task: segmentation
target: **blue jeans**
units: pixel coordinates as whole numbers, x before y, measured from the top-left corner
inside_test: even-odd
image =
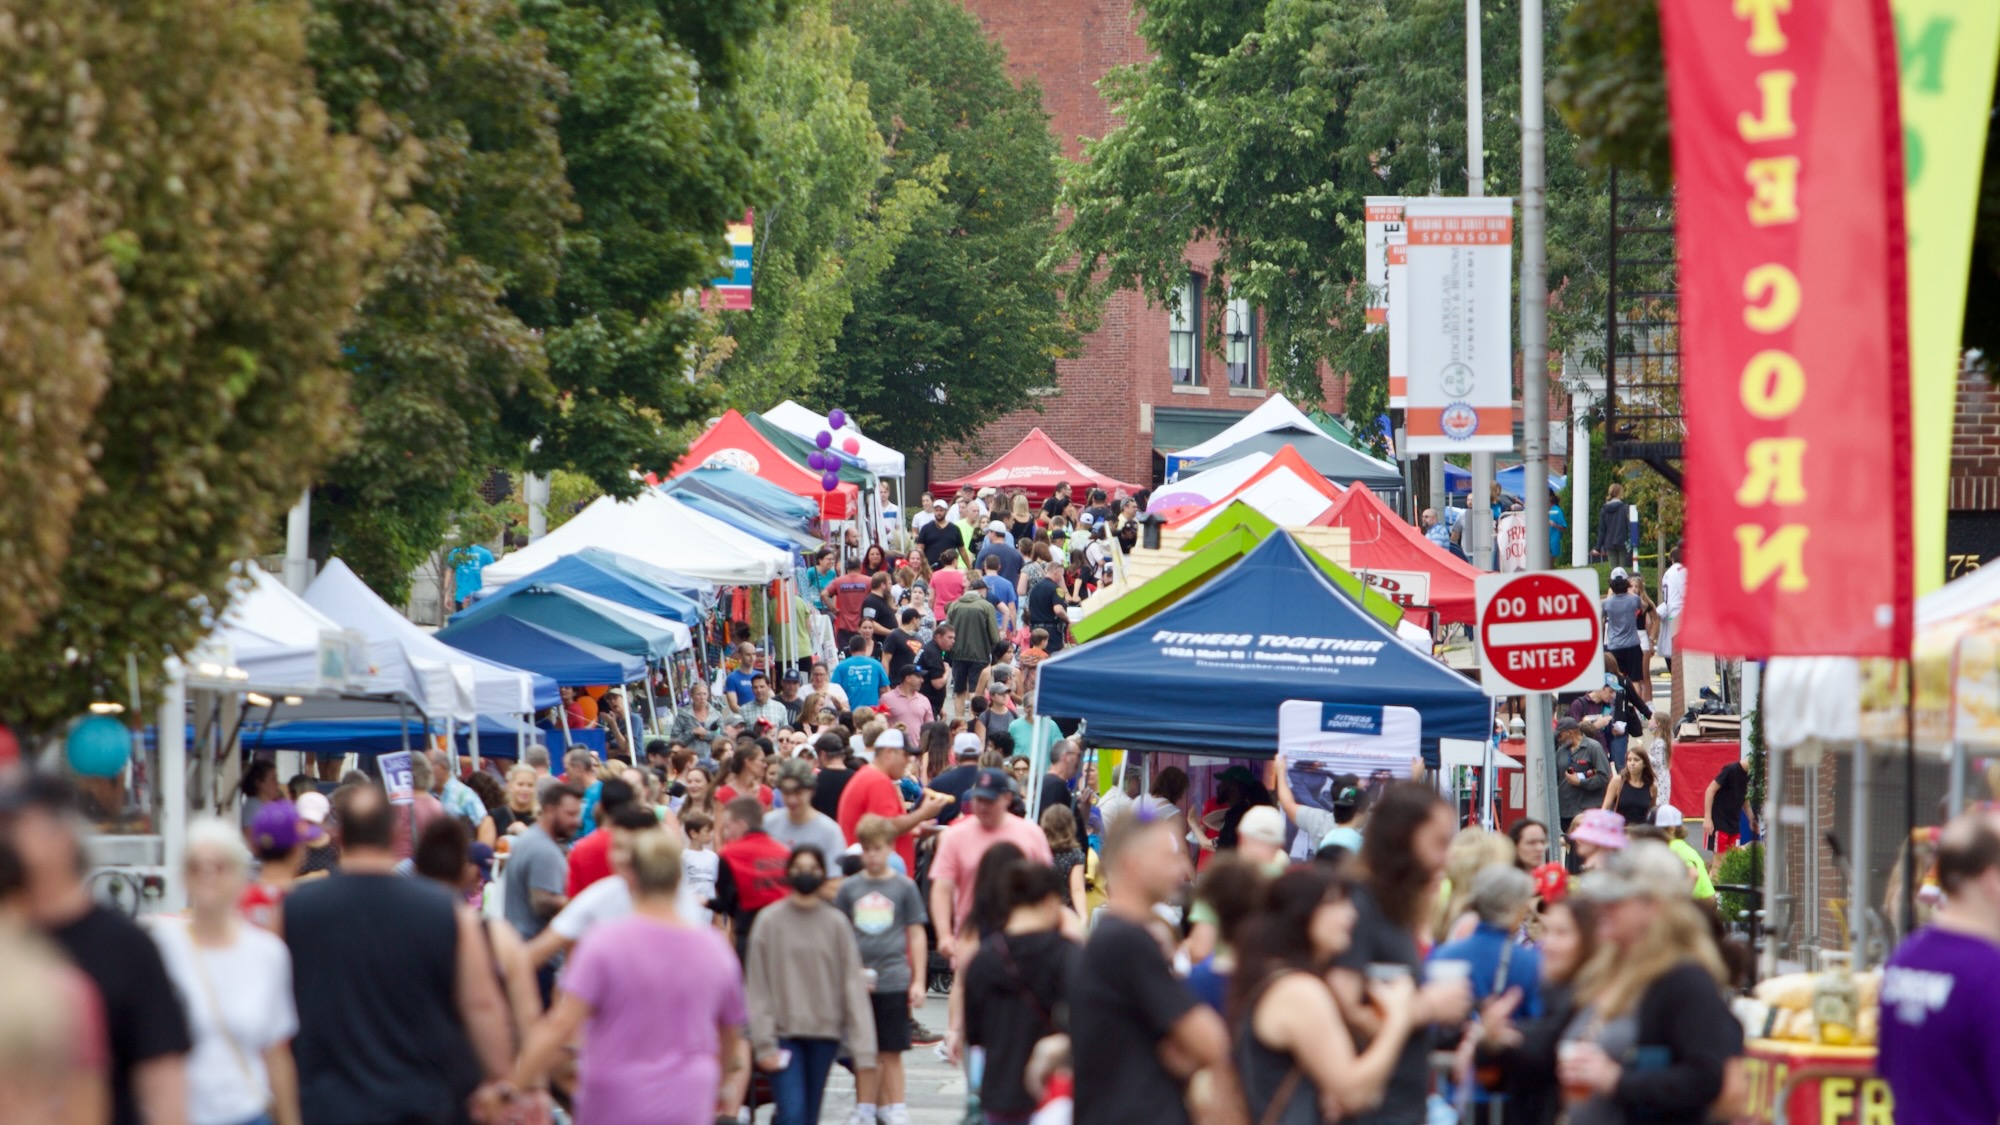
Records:
[[[779,1047],[792,1053],[786,1068],[772,1076],[771,1085],[776,1107],[772,1125],[818,1125],[826,1082],[840,1048],[838,1040],[781,1038],[778,1042]]]

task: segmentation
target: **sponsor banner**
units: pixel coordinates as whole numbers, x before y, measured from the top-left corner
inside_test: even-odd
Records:
[[[1399,706],[1367,707],[1331,704],[1308,700],[1289,700],[1280,705],[1278,720],[1278,751],[1284,756],[1288,784],[1299,804],[1332,811],[1340,788],[1333,783],[1340,775],[1354,775],[1363,786],[1381,772],[1396,777],[1410,777],[1413,762],[1419,758],[1422,726],[1419,711]],[[1302,859],[1317,851],[1321,841],[1294,838],[1292,853]]]
[[[1952,428],[1973,229],[2000,37],[2000,4],[1942,0],[1891,0],[1898,46],[1908,237],[1908,297],[1915,596],[1924,594],[1946,581],[1945,531]]]
[[[1431,198],[1405,200],[1405,307],[1397,312],[1397,326],[1407,325],[1406,451],[1410,453],[1512,452],[1513,448],[1512,200],[1508,198]]]
[[[1377,331],[1386,325],[1388,300],[1387,249],[1389,238],[1403,230],[1403,198],[1373,196],[1364,198],[1364,229],[1365,281],[1368,291],[1366,310],[1367,331]]]
[[[705,309],[746,310],[752,308],[753,278],[753,213],[746,210],[742,221],[728,225],[727,235],[730,246],[729,272],[713,280],[710,288],[700,292],[700,306]]]
[[[1687,601],[1677,640],[1691,650],[1757,658],[1779,655],[1907,656],[1910,639],[1911,548],[1908,380],[1904,286],[1903,185],[1894,42],[1886,0],[1816,0],[1812,3],[1719,5],[1702,0],[1665,0],[1661,9],[1673,130],[1682,326],[1682,414],[1690,420],[1685,441]]]
[[[1397,309],[1407,304],[1407,246],[1404,234],[1400,232],[1392,235],[1386,248],[1388,356],[1389,405],[1394,410],[1407,408],[1407,380],[1409,345],[1409,330],[1406,324],[1400,324]]]

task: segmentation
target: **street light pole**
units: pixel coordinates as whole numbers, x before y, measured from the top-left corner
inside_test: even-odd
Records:
[[[1483,96],[1481,0],[1466,0],[1467,196],[1483,197],[1484,178],[1483,143]],[[1494,569],[1493,527],[1489,497],[1494,478],[1494,454],[1480,451],[1471,456],[1471,479],[1466,510],[1466,530],[1463,546],[1474,565],[1482,569]]]
[[[1521,0],[1522,139],[1520,310],[1523,359],[1525,513],[1528,569],[1544,570],[1550,567],[1549,541],[1547,301],[1545,254],[1546,186],[1544,160],[1543,0]],[[1541,802],[1552,834],[1561,830],[1556,792],[1549,696],[1537,693],[1527,696],[1527,743],[1531,790]],[[1531,771],[1540,766],[1540,785]]]

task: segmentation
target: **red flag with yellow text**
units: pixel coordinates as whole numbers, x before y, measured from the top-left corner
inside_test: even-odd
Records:
[[[1886,0],[1662,0],[1661,9],[1672,121],[1681,299],[1688,590],[1679,639],[1690,649],[1734,656],[1813,655],[1904,656],[1909,652],[1911,561],[1902,163],[1894,42]]]

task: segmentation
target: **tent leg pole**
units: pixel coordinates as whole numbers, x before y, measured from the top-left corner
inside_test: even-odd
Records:
[[[478,715],[475,713],[469,735],[469,741],[472,771],[477,772],[481,765],[478,720]]]
[[[633,709],[631,705],[631,699],[632,693],[630,685],[626,685],[625,690],[628,697],[624,709],[624,724],[628,739],[628,750],[634,763],[641,761],[640,746],[633,718]],[[644,675],[649,676],[649,668]]]

